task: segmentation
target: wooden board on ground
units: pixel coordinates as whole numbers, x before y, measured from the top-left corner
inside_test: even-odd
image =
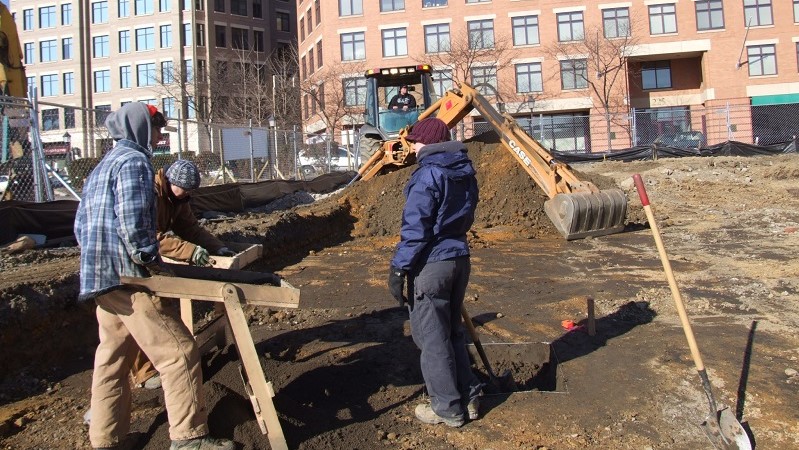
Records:
[[[253,244],[229,242],[224,242],[225,246],[237,253],[231,257],[211,255],[211,266],[220,269],[239,269],[243,268],[262,257],[263,253],[263,246],[259,244]],[[173,264],[186,265],[188,262],[174,260],[166,257],[162,257],[165,263]]]

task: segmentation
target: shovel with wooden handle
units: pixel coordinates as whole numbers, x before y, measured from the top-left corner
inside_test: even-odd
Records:
[[[466,327],[485,368],[489,376],[491,383],[496,387],[499,392],[505,393],[516,392],[518,388],[514,380],[510,370],[506,370],[501,376],[497,377],[492,369],[473,323],[463,303],[460,310]]]
[[[671,268],[670,262],[666,253],[657,224],[654,218],[643,181],[639,174],[634,174],[633,179],[650,226],[669,285],[693,359],[709,404],[710,413],[702,424],[703,429],[715,448],[727,450],[751,450],[752,446],[749,437],[728,406],[718,411],[712,390],[684,304]]]

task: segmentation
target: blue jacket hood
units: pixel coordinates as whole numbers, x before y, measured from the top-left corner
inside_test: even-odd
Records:
[[[470,160],[467,155],[467,150],[464,144],[459,141],[450,141],[442,143],[425,145],[417,154],[417,160],[420,167],[429,166],[436,166],[442,169],[446,173],[449,178],[458,179],[469,176],[474,176],[475,172]]]

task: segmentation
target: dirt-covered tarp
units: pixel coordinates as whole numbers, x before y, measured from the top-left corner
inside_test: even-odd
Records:
[[[246,209],[267,204],[288,194],[300,191],[315,193],[328,193],[349,182],[355,176],[355,172],[337,172],[319,176],[312,180],[281,180],[252,183],[238,183],[215,186],[201,187],[192,193],[191,202],[192,209],[198,214],[208,211],[233,212],[241,212]],[[21,234],[35,234],[44,235],[48,241],[52,242],[73,236],[74,217],[79,203],[70,199],[42,203],[11,201],[0,202],[0,245],[13,241]]]
[[[633,161],[656,160],[660,158],[673,158],[691,156],[745,156],[774,155],[788,153],[797,153],[795,141],[774,144],[763,146],[734,141],[728,141],[723,143],[703,148],[682,148],[658,145],[638,146],[627,149],[610,152],[594,153],[572,153],[555,151],[551,152],[555,159],[567,163],[592,162],[608,160],[621,161]]]

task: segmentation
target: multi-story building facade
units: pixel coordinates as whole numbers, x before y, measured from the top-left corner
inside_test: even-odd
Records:
[[[322,103],[358,105],[364,98],[365,83],[361,81],[364,68],[432,64],[436,70],[436,85],[443,90],[452,86],[452,79],[477,85],[498,107],[513,115],[550,149],[601,151],[646,144],[670,133],[701,133],[704,145],[731,140],[763,143],[762,136],[774,141],[792,138],[799,129],[796,118],[799,107],[799,0],[645,0],[621,1],[526,0],[297,0],[298,36],[301,78],[315,90],[304,89],[305,131],[336,134],[359,125],[355,114],[333,128],[324,118]],[[473,61],[458,60],[454,50],[464,48],[457,40],[465,40],[469,48],[482,50]],[[466,122],[480,122],[480,117],[474,114]]]
[[[10,6],[18,27],[29,86],[37,86],[40,105],[43,140],[51,153],[67,145],[82,149],[83,156],[98,156],[110,143],[93,129],[102,125],[106,114],[127,102],[140,101],[156,105],[170,118],[182,118],[181,136],[169,135],[171,142],[162,142],[174,152],[179,149],[196,151],[208,149],[209,141],[200,137],[197,122],[205,119],[202,115],[214,93],[209,90],[226,88],[207,81],[212,65],[245,57],[255,62],[263,62],[274,48],[295,43],[295,4],[287,0],[12,0]]]

